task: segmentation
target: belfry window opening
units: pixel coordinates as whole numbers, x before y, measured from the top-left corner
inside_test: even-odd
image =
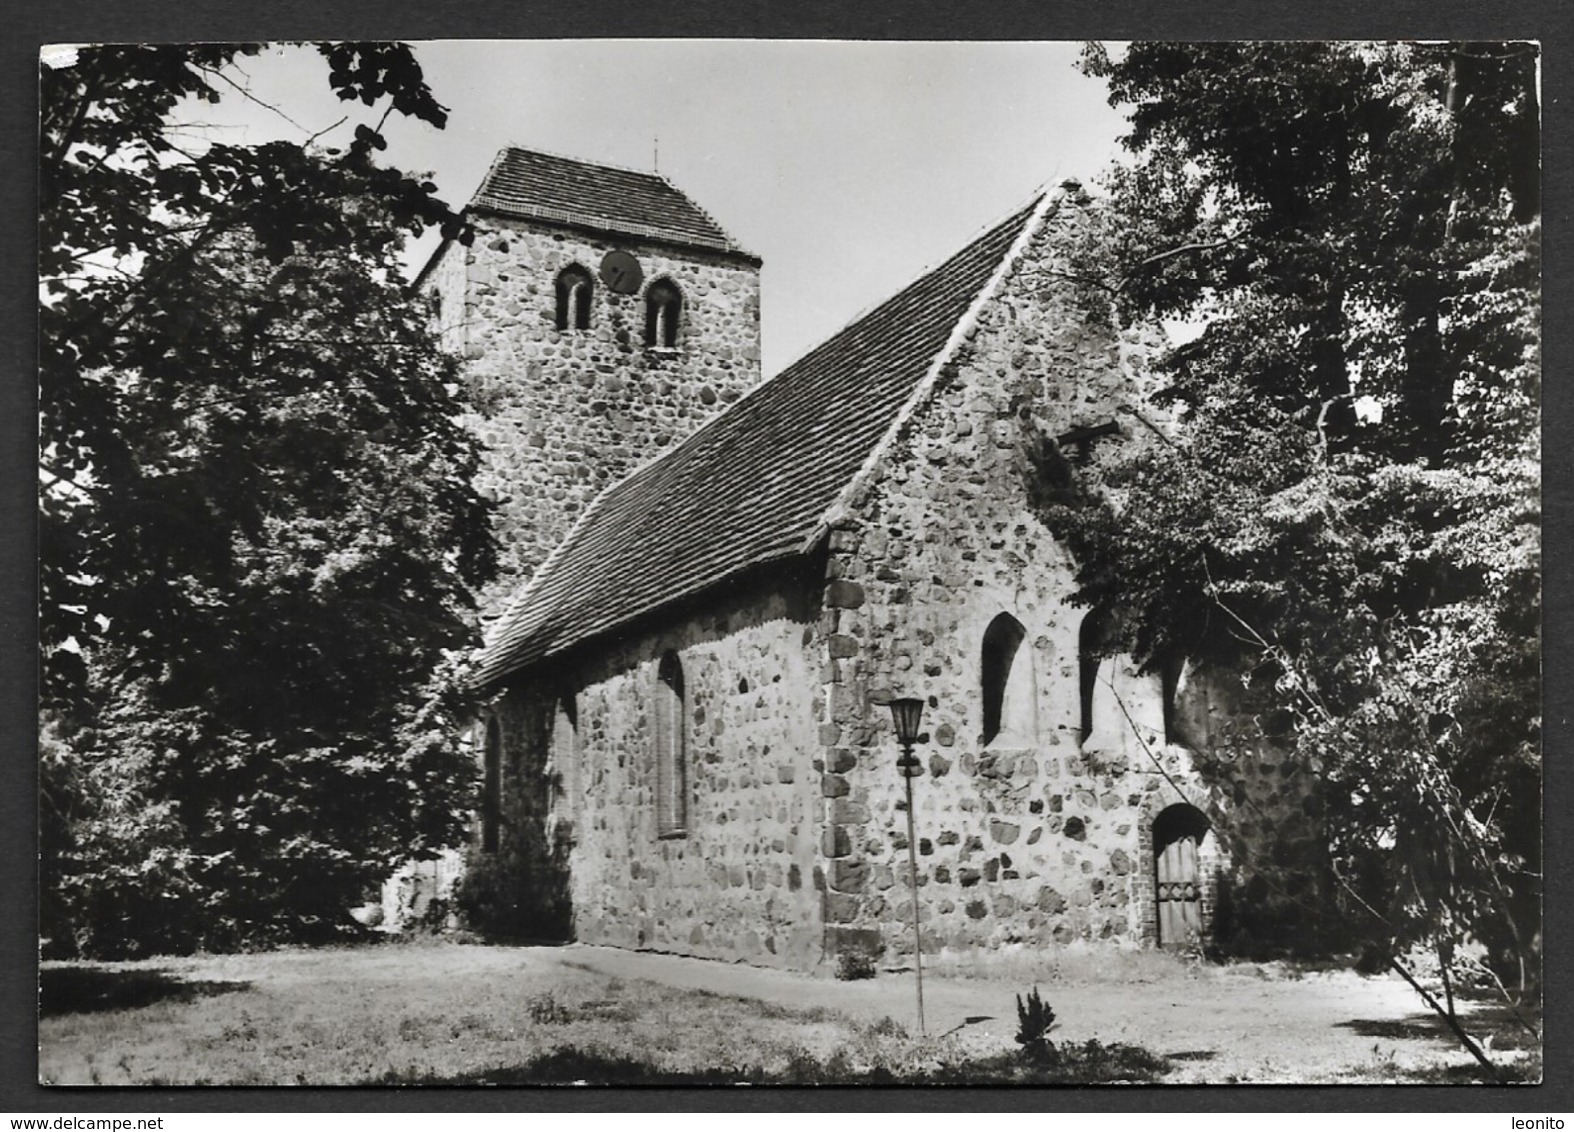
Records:
[[[574,330],[589,330],[590,312],[593,283],[590,273],[584,268],[576,264],[564,269],[558,276],[556,283],[556,326],[559,331]]]
[[[647,346],[669,348],[676,347],[682,306],[681,291],[669,280],[662,279],[652,284],[646,295],[646,317],[645,342]]]

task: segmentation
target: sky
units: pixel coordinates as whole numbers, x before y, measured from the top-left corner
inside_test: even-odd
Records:
[[[654,168],[711,214],[740,246],[762,257],[762,365],[768,377],[958,249],[1046,185],[1070,178],[1092,181],[1118,154],[1125,121],[1108,104],[1104,85],[1074,70],[1079,43],[1043,43],[684,40],[561,40],[553,41],[431,41],[415,45],[430,88],[451,114],[446,129],[390,120],[386,158],[404,170],[429,172],[450,204],[468,202],[498,150],[510,144],[644,170]],[[203,108],[200,132],[247,144],[275,137],[302,139],[332,126],[346,111],[326,87],[326,64],[310,50],[282,49],[242,61],[245,96],[231,89],[216,109]],[[358,116],[322,140],[323,145],[345,139]],[[413,250],[417,267],[429,252],[429,243]]]

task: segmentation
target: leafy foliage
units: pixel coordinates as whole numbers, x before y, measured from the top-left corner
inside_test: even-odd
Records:
[[[844,981],[868,980],[876,978],[878,973],[877,956],[872,949],[854,947],[838,952],[834,976],[839,980]]]
[[[1046,514],[1079,554],[1084,600],[1125,614],[1118,642],[1154,668],[1180,662],[1247,675],[1286,750],[1323,778],[1333,868],[1352,924],[1387,957],[1420,945],[1441,956],[1445,980],[1469,941],[1486,945],[1492,971],[1528,989],[1535,986],[1540,893],[1539,532],[1539,208],[1535,50],[1526,44],[1134,44],[1118,63],[1094,48],[1084,62],[1131,111],[1133,166],[1113,174],[1109,252],[1087,288],[1130,318],[1180,318],[1206,323],[1200,335],[1158,361],[1184,426],[1171,441],[1102,460],[1097,485],[1046,492]]]
[[[98,953],[226,948],[333,931],[366,886],[393,862],[452,841],[468,798],[470,766],[453,738],[463,705],[451,658],[471,640],[469,589],[491,575],[494,555],[486,506],[471,490],[476,444],[459,426],[453,363],[440,353],[399,279],[402,238],[433,224],[462,239],[460,222],[425,184],[372,161],[384,139],[365,124],[343,153],[283,142],[180,148],[169,125],[180,106],[219,99],[229,65],[255,45],[86,47],[73,64],[45,70],[42,85],[41,627],[49,740],[43,749],[47,933],[58,944]],[[443,124],[410,50],[396,44],[323,46],[338,97]]]
[[[1019,1025],[1014,1040],[1023,1047],[1024,1052],[1045,1051],[1050,1048],[1048,1034],[1056,1019],[1054,1010],[1046,1005],[1035,986],[1025,998],[1017,994],[1016,1003]]]

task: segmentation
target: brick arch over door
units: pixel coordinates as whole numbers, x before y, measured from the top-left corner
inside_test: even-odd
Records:
[[[1164,811],[1176,805],[1191,806],[1206,818],[1210,831],[1200,847],[1198,864],[1202,937],[1205,941],[1210,938],[1217,891],[1216,873],[1230,865],[1218,835],[1218,811],[1211,801],[1211,792],[1196,773],[1178,773],[1159,779],[1157,788],[1148,792],[1141,805],[1138,826],[1138,847],[1139,865],[1133,871],[1135,889],[1134,902],[1137,912],[1140,938],[1144,945],[1155,946],[1160,943],[1159,916],[1156,881],[1156,853],[1154,825]]]

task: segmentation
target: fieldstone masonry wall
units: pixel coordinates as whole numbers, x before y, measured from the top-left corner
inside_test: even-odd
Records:
[[[1198,789],[1205,791],[1213,812],[1221,816],[1218,830],[1224,861],[1214,879],[1213,942],[1222,950],[1252,958],[1290,952],[1320,953],[1341,943],[1324,937],[1331,919],[1325,915],[1331,877],[1322,822],[1322,797],[1315,769],[1293,760],[1276,740],[1277,712],[1260,691],[1254,693],[1236,673],[1213,672],[1182,685],[1175,706],[1175,729],[1193,752]]]
[[[797,968],[813,967],[822,953],[821,896],[814,883],[819,780],[811,766],[817,731],[810,704],[814,675],[809,587],[791,577],[777,577],[769,585],[716,599],[700,615],[618,645],[581,667],[561,671],[562,690],[534,683],[506,696],[501,709],[509,715],[526,714],[564,692],[574,698],[578,720],[578,766],[558,769],[558,781],[579,783],[575,797],[557,796],[555,804],[575,833],[562,864],[565,870],[573,938],[586,942]],[[670,649],[682,664],[686,695],[688,831],[685,837],[661,838],[657,834],[655,746],[652,728],[658,664]],[[524,764],[540,768],[548,756],[547,737],[538,730],[539,744],[523,753]]]
[[[596,494],[692,431],[759,381],[759,261],[741,253],[714,253],[482,214],[472,246],[450,245],[428,274],[444,344],[461,357],[480,412],[471,422],[487,447],[478,487],[500,505],[496,530],[503,553],[501,575],[482,597],[483,615],[493,616],[565,534]],[[556,279],[562,270],[577,263],[595,277],[603,255],[616,246],[637,257],[645,274],[639,292],[620,296],[595,279],[589,330],[556,329]],[[644,291],[663,278],[679,286],[684,304],[675,347],[646,347]]]
[[[914,783],[920,913],[926,950],[1085,940],[1154,941],[1155,921],[1152,821],[1168,804],[1194,804],[1216,823],[1232,816],[1220,789],[1199,777],[1191,750],[1168,741],[1160,683],[1115,660],[1103,664],[1095,693],[1092,733],[1082,734],[1079,634],[1085,611],[1066,604],[1075,589],[1074,563],[1032,513],[1023,450],[1034,438],[1115,418],[1124,428],[1116,443],[1138,443],[1157,418],[1143,406],[1140,339],[1117,341],[1082,318],[1056,252],[1080,218],[1077,209],[1063,206],[980,316],[974,332],[853,513],[832,533],[822,622],[829,652],[817,708],[823,721],[823,853],[828,858],[827,935],[833,948],[879,946],[898,955],[911,949],[904,804],[885,699],[902,694],[926,697],[926,775]],[[985,743],[981,661],[987,627],[1001,612],[1014,616],[1027,632],[1014,663],[1032,665],[1030,725]],[[1228,836],[1203,841],[1205,911],[1216,901],[1214,874],[1229,875]]]

